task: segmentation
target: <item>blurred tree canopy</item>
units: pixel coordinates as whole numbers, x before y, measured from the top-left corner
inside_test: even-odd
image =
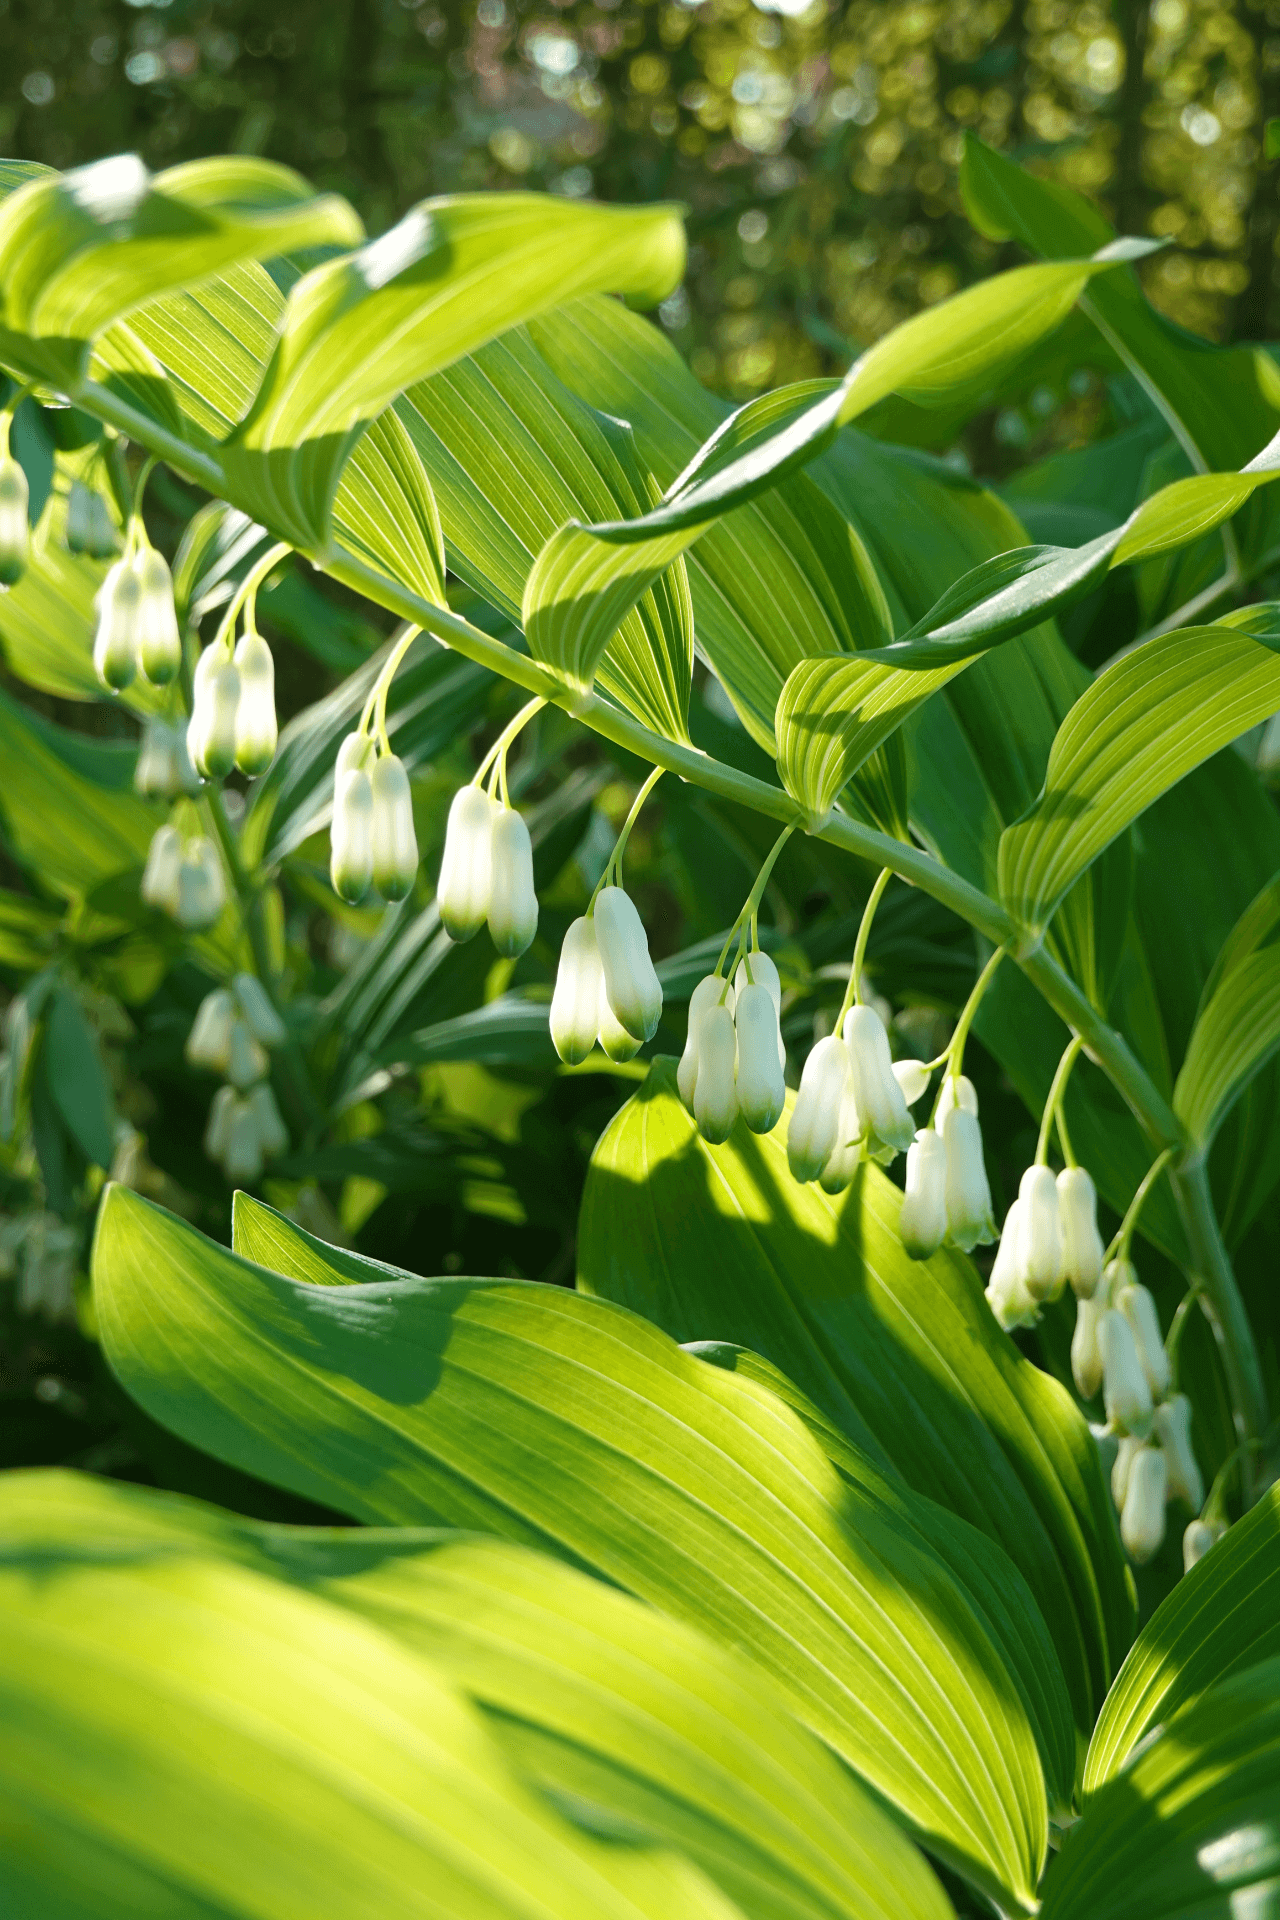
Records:
[[[375,232],[425,194],[519,185],[616,200],[677,198],[690,208],[689,280],[662,308],[662,321],[705,382],[736,399],[784,381],[841,369],[861,344],[995,265],[998,249],[974,234],[960,210],[956,177],[965,130],[1103,201],[1120,228],[1169,241],[1143,268],[1151,298],[1174,319],[1217,340],[1280,335],[1275,173],[1265,157],[1265,123],[1280,112],[1280,0],[807,0],[465,0],[327,0],[179,0],[139,5],[116,0],[9,0],[0,9],[0,49],[10,78],[0,116],[2,150],[62,167],[131,148],[156,167],[215,150],[264,153],[351,197]],[[1033,395],[1059,437],[1074,430],[1069,394]],[[1038,437],[1034,407],[1004,423],[1007,442]]]

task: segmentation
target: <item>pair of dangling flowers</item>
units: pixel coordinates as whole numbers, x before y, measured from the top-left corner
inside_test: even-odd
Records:
[[[586,911],[569,925],[562,947],[549,1017],[552,1041],[562,1062],[576,1066],[588,1057],[598,1042],[610,1060],[629,1061],[655,1034],[662,1014],[663,995],[639,912],[622,885],[622,860],[633,825],[661,773],[656,768],[640,789]]]
[[[283,1045],[287,1034],[283,1022],[257,976],[241,971],[228,988],[215,988],[201,1003],[185,1046],[188,1064],[222,1075],[227,1083],[218,1090],[211,1105],[203,1143],[206,1153],[233,1183],[253,1184],[260,1176],[265,1163],[281,1155],[290,1143],[269,1079],[269,1051]]]
[[[525,818],[511,805],[507,777],[507,754],[517,735],[546,702],[538,697],[526,704],[488,750],[472,781],[455,794],[449,813],[436,895],[441,921],[450,938],[459,943],[469,941],[487,921],[496,951],[507,958],[517,958],[527,951],[536,935],[539,913],[534,874],[532,844]]]
[[[213,641],[200,655],[193,674],[192,710],[187,732],[188,753],[195,769],[205,779],[225,777],[235,768],[252,777],[265,772],[275,754],[278,738],[274,685],[274,660],[269,646],[257,630],[255,615],[257,589],[270,571],[290,550],[285,543],[272,547],[252,569],[233,597]],[[235,638],[236,620],[243,609],[244,627],[238,642]]]
[[[183,824],[167,823],[158,828],[151,841],[140,887],[142,901],[166,914],[188,933],[206,930],[217,921],[226,902],[226,889],[221,861],[215,844],[192,825],[193,808],[184,815],[182,807],[178,809]]]
[[[151,545],[141,513],[141,498],[153,464],[148,460],[139,478],[126,530],[123,554],[108,570],[95,597],[96,626],[93,647],[93,663],[101,682],[113,692],[121,692],[133,683],[139,672],[153,686],[167,686],[178,676],[182,663],[182,643],[175,605],[172,577],[166,558]]]

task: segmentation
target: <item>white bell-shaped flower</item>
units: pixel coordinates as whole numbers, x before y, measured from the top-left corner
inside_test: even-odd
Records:
[[[642,1042],[634,1037],[618,1020],[609,1001],[601,969],[597,1017],[598,1035],[601,1048],[609,1059],[621,1063],[631,1060],[639,1052]]]
[[[726,1006],[717,1004],[706,1011],[698,1026],[698,1064],[694,1100],[694,1115],[700,1134],[712,1144],[721,1144],[730,1136],[738,1114],[738,1101],[735,1075],[737,1042],[734,1018]]]
[[[917,1059],[906,1059],[893,1062],[892,1071],[902,1093],[905,1104],[909,1107],[914,1106],[927,1090],[931,1077],[931,1071],[927,1064]]]
[[[1084,1167],[1070,1167],[1062,1169],[1057,1178],[1058,1205],[1062,1239],[1062,1269],[1064,1277],[1079,1299],[1088,1299],[1095,1293],[1102,1273],[1104,1249],[1097,1223],[1097,1198],[1094,1183]]]
[[[1005,1331],[1035,1325],[1040,1317],[1040,1306],[1027,1292],[1017,1274],[1016,1247],[1019,1217],[1019,1203],[1015,1200],[1007,1211],[991,1275],[986,1290],[986,1298],[998,1322]]]
[[[1094,1399],[1102,1386],[1103,1364],[1098,1335],[1101,1316],[1107,1309],[1107,1302],[1104,1296],[1097,1294],[1091,1297],[1078,1299],[1075,1328],[1071,1348],[1071,1360],[1073,1376],[1079,1395],[1086,1400]]]
[[[732,1016],[736,1005],[736,997],[733,987],[721,975],[711,974],[698,982],[690,996],[686,1042],[677,1070],[677,1086],[681,1099],[691,1113],[693,1108],[697,1071],[697,1033],[700,1020],[709,1008],[723,1001]]]
[[[222,1086],[217,1090],[210,1107],[202,1145],[207,1156],[216,1163],[221,1163],[226,1148],[228,1131],[232,1114],[238,1103],[238,1096],[231,1086]]]
[[[786,1090],[783,1073],[777,1008],[768,986],[761,981],[738,988],[734,1018],[737,1036],[737,1099],[743,1119],[752,1132],[763,1135],[772,1131],[784,1111]]]
[[[842,1032],[850,1051],[855,1100],[869,1142],[901,1152],[914,1140],[915,1126],[893,1072],[887,1032],[879,1016],[871,1007],[854,1005],[845,1016]]]
[[[384,899],[394,902],[406,898],[412,889],[418,870],[418,853],[410,782],[402,761],[396,755],[382,754],[371,769],[373,884]]]
[[[370,889],[373,869],[373,801],[371,780],[364,761],[355,744],[361,737],[353,734],[344,742],[338,756],[331,827],[330,879],[336,894],[350,904],[359,903]]]
[[[279,1157],[289,1147],[289,1136],[269,1081],[264,1079],[252,1088],[246,1097],[253,1117],[264,1158],[270,1160]]]
[[[980,1124],[975,1114],[966,1107],[955,1104],[947,1114],[942,1134],[947,1156],[946,1199],[949,1243],[969,1253],[976,1244],[990,1244],[996,1237],[990,1190],[985,1165]]]
[[[182,793],[195,793],[201,784],[191,765],[186,746],[186,729],[152,718],[146,723],[134,772],[134,787],[137,792],[148,797],[171,799]]]
[[[273,1048],[283,1045],[287,1035],[284,1023],[261,982],[254,974],[243,971],[236,974],[232,985],[239,1010],[254,1036],[264,1047]]]
[[[818,1179],[836,1147],[843,1099],[850,1072],[850,1052],[841,1037],[833,1034],[818,1041],[806,1059],[788,1127],[787,1153],[792,1176],[801,1183]]]
[[[1131,1471],[1135,1460],[1146,1444],[1144,1440],[1127,1435],[1119,1439],[1110,1477],[1110,1485],[1113,1502],[1118,1512],[1123,1510],[1128,1489]]]
[[[1183,1561],[1185,1573],[1190,1573],[1193,1568],[1225,1534],[1226,1528],[1220,1523],[1210,1522],[1195,1518],[1187,1527],[1183,1536]]]
[[[1182,1498],[1192,1510],[1198,1512],[1204,1502],[1203,1478],[1194,1451],[1191,1438],[1192,1407],[1187,1395],[1177,1394],[1155,1407],[1153,1418],[1154,1432],[1166,1457],[1169,1498]]]
[[[192,712],[187,731],[187,746],[193,766],[205,778],[222,778],[235,766],[237,712],[240,698],[240,676],[237,667],[222,645],[216,642],[201,653],[193,674]]]
[[[174,600],[172,577],[164,556],[149,546],[135,557],[139,588],[137,611],[137,658],[145,679],[156,685],[168,685],[177,675],[182,663],[182,647]]]
[[[158,828],[151,841],[140,887],[141,898],[149,905],[171,915],[177,914],[183,846],[182,836],[174,826],[166,824]]]
[[[222,1164],[228,1179],[234,1183],[255,1183],[261,1174],[264,1162],[263,1147],[256,1118],[250,1102],[244,1098],[237,1098],[228,1112],[225,1142],[222,1154]]]
[[[899,1238],[911,1259],[928,1259],[942,1245],[947,1229],[947,1152],[943,1141],[933,1127],[919,1129],[907,1154],[905,1189],[899,1220]]]
[[[567,1064],[577,1064],[586,1059],[595,1045],[599,1029],[599,1007],[603,981],[593,920],[582,915],[569,925],[562,947],[549,1017],[551,1036],[560,1059]]]
[[[247,1022],[240,1016],[233,1020],[228,1038],[226,1076],[230,1083],[239,1090],[245,1091],[267,1075],[269,1067],[266,1051],[254,1036]]]
[[[835,1146],[818,1177],[818,1183],[827,1194],[835,1195],[845,1191],[852,1182],[865,1153],[864,1129],[857,1105],[853,1074],[850,1066],[842,1095]]]
[[[216,989],[207,995],[198,1008],[185,1048],[185,1056],[190,1066],[206,1069],[222,1076],[226,1073],[232,1028],[237,1018],[236,998],[227,989]]]
[[[241,771],[255,777],[265,772],[275,755],[278,739],[273,656],[269,645],[256,630],[245,630],[235,648],[234,664],[239,677],[239,692],[234,725],[234,761]]]
[[[88,550],[91,536],[92,510],[91,503],[96,496],[79,481],[73,481],[69,494],[64,533],[67,550],[74,554],[79,554]]]
[[[16,459],[7,456],[0,460],[0,585],[11,586],[20,579],[27,565],[29,541],[29,489],[24,469]]]
[[[662,1014],[662,989],[651,960],[644,928],[633,902],[621,887],[607,886],[597,895],[594,911],[597,939],[608,1000],[616,1018],[638,1041],[652,1040]]]
[[[1139,1357],[1154,1399],[1161,1399],[1168,1390],[1171,1375],[1170,1364],[1165,1350],[1155,1301],[1148,1289],[1139,1282],[1135,1268],[1126,1258],[1109,1263],[1104,1277],[1111,1303],[1124,1314],[1130,1325]]]
[[[777,1047],[780,1068],[785,1075],[786,1051],[780,1028],[782,989],[776,965],[770,956],[762,950],[756,950],[750,956],[751,981],[767,988],[773,1003],[778,1022]],[[737,994],[748,984],[747,959],[739,960],[734,979],[734,989]]]
[[[183,849],[179,872],[178,899],[175,917],[179,925],[189,931],[205,931],[217,921],[225,904],[226,896],[223,870],[217,849],[208,838],[201,836],[188,842]]]
[[[1150,1388],[1140,1360],[1130,1325],[1124,1314],[1114,1307],[1108,1307],[1101,1316],[1098,1327],[1098,1342],[1103,1364],[1104,1405],[1109,1423],[1122,1432],[1145,1438],[1151,1429],[1153,1410]]]
[[[532,944],[538,925],[538,903],[535,889],[532,846],[528,828],[521,814],[513,808],[500,808],[493,821],[491,844],[491,895],[488,919],[491,936],[499,953],[510,958],[519,957]]]
[[[96,596],[97,622],[93,653],[94,667],[103,683],[113,691],[122,691],[132,683],[137,671],[137,621],[140,587],[136,571],[129,560],[120,560],[108,571]]]
[[[979,1113],[978,1095],[972,1081],[963,1075],[956,1075],[947,1070],[944,1074],[934,1119],[934,1127],[940,1134],[944,1133],[947,1116],[957,1105],[977,1117]]]
[[[1054,1297],[1062,1282],[1062,1244],[1057,1183],[1050,1168],[1034,1164],[1024,1171],[1019,1188],[1019,1225],[1015,1253],[1019,1277],[1032,1297],[1043,1302]]]
[[[442,924],[452,940],[461,943],[472,938],[489,916],[492,890],[492,844],[494,820],[500,809],[479,785],[466,785],[455,794],[448,817],[442,861],[437,888],[437,902]]]
[[[1159,1448],[1143,1447],[1134,1459],[1130,1472],[1120,1523],[1121,1538],[1130,1557],[1139,1565],[1151,1559],[1162,1544],[1165,1535],[1166,1459]]]

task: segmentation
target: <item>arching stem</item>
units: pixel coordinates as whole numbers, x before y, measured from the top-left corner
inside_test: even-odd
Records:
[[[1043,1111],[1038,1140],[1035,1164],[1040,1167],[1046,1164],[1049,1138],[1054,1118],[1059,1109],[1071,1071],[1083,1048],[1083,1039],[1077,1035],[1071,1040],[1060,1058]]]

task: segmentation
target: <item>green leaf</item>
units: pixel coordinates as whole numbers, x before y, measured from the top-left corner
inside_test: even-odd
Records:
[[[1193,1141],[1206,1148],[1239,1095],[1280,1044],[1280,947],[1271,938],[1280,919],[1280,879],[1272,879],[1244,912],[1225,945],[1206,987],[1174,1090],[1174,1108]]]
[[[1163,792],[1220,748],[1280,707],[1280,658],[1274,645],[1220,624],[1182,629],[1139,645],[1099,675],[1066,716],[1053,743],[1042,793],[1028,814],[1004,831],[1000,841],[999,886],[1005,905],[1026,928],[1043,931],[1066,891],[1106,846]]]
[[[218,1533],[234,1524],[212,1515],[185,1529],[181,1518],[198,1509],[72,1476],[8,1475],[0,1493],[6,1548],[0,1571],[0,1790],[5,1810],[5,1903],[46,1920],[136,1920],[142,1913],[197,1920],[257,1914],[292,1920],[319,1913],[347,1920],[381,1911],[429,1919],[523,1920],[536,1911],[575,1920],[662,1920],[674,1913],[729,1920],[739,1912],[692,1867],[674,1857],[601,1845],[520,1784],[477,1714],[425,1658],[346,1608],[222,1557]]]
[[[1105,1703],[1091,1742],[1084,1772],[1084,1791],[1092,1795],[1114,1777],[1150,1728],[1165,1721],[1230,1676],[1280,1654],[1280,1616],[1274,1600],[1280,1576],[1280,1486],[1273,1486],[1173,1589],[1138,1636]]]
[[[785,788],[819,820],[823,819],[852,776],[927,698],[969,663],[967,657],[933,669],[904,670],[883,663],[882,657],[843,659],[830,656],[803,662],[791,672],[779,698],[775,721],[779,771]]]
[[[3,350],[29,372],[62,385],[79,377],[87,362],[89,345],[110,323],[155,297],[211,277],[237,260],[265,258],[304,247],[359,244],[364,232],[353,209],[337,195],[315,196],[302,177],[277,164],[246,156],[190,161],[153,177],[137,157],[125,153],[64,174],[35,178],[8,196],[0,209],[0,298],[3,302]]]
[[[290,1272],[288,1279],[235,1257],[120,1187],[111,1188],[100,1213],[93,1263],[98,1321],[110,1363],[145,1409],[205,1449],[364,1518],[476,1526],[555,1551],[755,1657],[775,1674],[791,1705],[938,1852],[1005,1902],[1029,1905],[1044,1852],[1046,1812],[1040,1760],[1016,1685],[963,1592],[914,1537],[853,1495],[793,1414],[761,1399],[688,1355],[638,1317],[554,1288],[494,1281],[414,1279],[326,1247],[245,1198],[237,1202],[236,1244]]]
[[[112,1091],[95,1034],[78,999],[67,988],[60,988],[52,999],[44,1034],[43,1061],[51,1095],[68,1131],[91,1163],[105,1169],[110,1166],[114,1155],[115,1118]]]
[[[676,284],[684,267],[684,230],[674,209],[609,208],[537,195],[492,193],[425,201],[362,251],[315,267],[291,289],[267,375],[248,413],[223,451],[233,485],[252,493],[257,516],[304,548],[326,545],[337,477],[358,433],[402,391],[507,329],[567,299],[593,291],[623,292],[643,304],[656,302]]]
[[[47,888],[68,898],[84,894],[103,880],[144,865],[152,836],[164,818],[162,809],[134,795],[129,786],[136,754],[132,747],[108,746],[42,721],[0,691],[0,755],[8,772],[0,797],[0,808],[6,839],[16,858]]]
[[[1280,1877],[1280,1659],[1273,1658],[1234,1675],[1172,1718],[1091,1801],[1048,1875],[1042,1909],[1044,1920],[1162,1920],[1194,1915],[1196,1920],[1233,1920],[1272,1913]]]
[[[597,1144],[585,1189],[578,1239],[578,1289],[642,1312],[681,1341],[731,1340],[772,1360],[856,1447],[999,1542],[1037,1597],[1065,1672],[1077,1726],[1085,1736],[1133,1631],[1133,1613],[1109,1499],[1092,1439],[1069,1397],[998,1331],[970,1262],[945,1250],[924,1264],[909,1261],[895,1231],[900,1194],[876,1168],[866,1167],[846,1194],[835,1199],[792,1180],[785,1159],[786,1120],[762,1139],[739,1126],[723,1148],[703,1143],[675,1091],[673,1062],[661,1059]]]

